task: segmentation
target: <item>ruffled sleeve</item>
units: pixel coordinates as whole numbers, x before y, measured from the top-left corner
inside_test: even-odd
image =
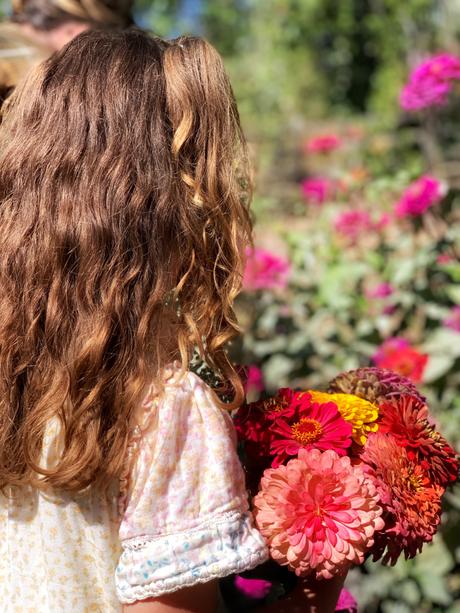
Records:
[[[116,572],[116,585],[119,602],[128,603],[172,592],[185,587],[255,567],[267,558],[267,549],[263,538],[255,528],[249,511],[243,472],[236,453],[235,437],[230,417],[218,406],[213,392],[195,374],[187,373],[169,380],[161,397],[152,404],[149,426],[139,439],[135,463],[131,471],[120,529],[120,537],[123,550]]]

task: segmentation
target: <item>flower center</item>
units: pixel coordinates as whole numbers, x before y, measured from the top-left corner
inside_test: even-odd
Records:
[[[303,418],[298,422],[294,423],[291,427],[293,438],[301,444],[306,445],[316,442],[322,436],[322,425],[316,420],[308,418]]]
[[[276,397],[265,400],[263,404],[265,411],[270,412],[280,412],[284,410],[288,405],[286,401]]]
[[[408,360],[402,360],[397,364],[398,373],[404,376],[409,376],[413,372],[414,366],[412,361]]]
[[[417,492],[423,489],[424,487],[424,482],[423,475],[419,474],[414,473],[416,472],[409,471],[406,477],[408,485],[412,490],[412,491]]]

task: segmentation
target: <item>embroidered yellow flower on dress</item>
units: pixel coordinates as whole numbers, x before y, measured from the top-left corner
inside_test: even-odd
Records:
[[[307,390],[313,401],[321,403],[332,402],[336,404],[340,414],[346,421],[351,423],[353,428],[352,433],[353,440],[360,445],[365,445],[369,432],[376,432],[378,428],[377,420],[379,412],[378,406],[366,400],[352,394],[336,393],[329,393],[311,390]]]

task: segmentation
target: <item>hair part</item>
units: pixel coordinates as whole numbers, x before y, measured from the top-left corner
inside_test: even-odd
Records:
[[[252,234],[249,214],[250,180],[245,143],[234,98],[219,55],[207,42],[198,38],[181,38],[169,43],[136,30],[120,32],[85,32],[34,71],[8,102],[0,134],[0,486],[31,483],[78,491],[95,482],[105,484],[121,474],[135,413],[150,382],[161,385],[161,369],[179,357],[185,370],[196,346],[203,359],[235,387],[234,406],[242,400],[242,385],[225,352],[226,343],[239,331],[231,305],[241,286],[244,249]],[[55,467],[44,466],[41,458],[44,432],[53,418],[60,421],[63,452]]]

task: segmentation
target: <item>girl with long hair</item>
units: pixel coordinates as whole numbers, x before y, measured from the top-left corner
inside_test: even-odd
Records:
[[[217,578],[258,565],[267,555],[264,541],[253,525],[228,410],[242,400],[242,386],[227,357],[224,345],[238,332],[232,306],[241,284],[244,248],[250,239],[250,181],[245,144],[233,95],[219,55],[204,39],[182,37],[169,43],[136,30],[85,32],[33,71],[6,104],[0,135],[0,598],[2,611],[45,613],[134,611],[214,611],[217,602]],[[234,388],[234,401],[225,407],[211,389],[187,369],[194,350]]]

